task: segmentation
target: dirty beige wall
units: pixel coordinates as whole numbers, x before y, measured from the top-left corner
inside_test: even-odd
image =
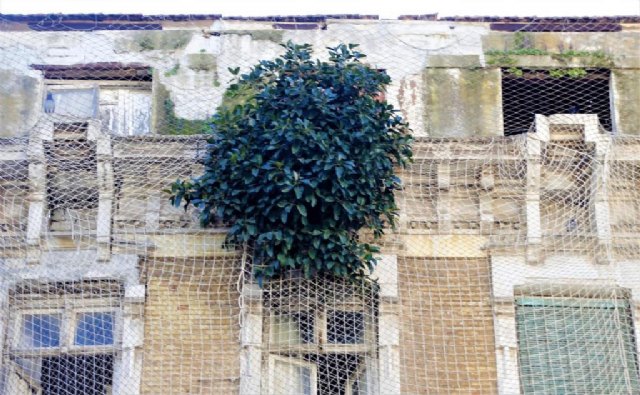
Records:
[[[640,135],[640,68],[636,69],[620,69],[612,71],[612,82],[611,87],[614,93],[611,95],[613,102],[613,110],[614,124],[619,134],[634,135]]]
[[[5,137],[9,137],[20,136],[24,134],[24,130],[31,127],[39,115],[42,101],[42,97],[40,91],[41,82],[37,79],[26,75],[22,75],[8,70],[0,70],[0,138]]]
[[[426,68],[424,76],[425,96],[424,104],[425,124],[426,134],[431,137],[460,137],[483,136],[503,136],[502,102],[501,91],[501,74],[499,69],[430,68]]]
[[[40,114],[42,101],[41,82],[27,60],[32,58],[43,64],[72,64],[94,62],[135,62],[145,64],[154,69],[154,88],[155,102],[153,121],[156,127],[162,120],[162,104],[169,98],[174,105],[175,116],[189,120],[205,119],[213,114],[233,76],[227,68],[239,66],[244,73],[261,59],[270,59],[282,53],[281,42],[312,43],[318,57],[327,58],[324,48],[342,42],[359,43],[368,63],[375,67],[385,69],[393,79],[386,97],[410,123],[415,135],[439,137],[499,136],[503,133],[500,67],[491,63],[487,52],[513,48],[515,34],[491,31],[488,24],[478,23],[419,21],[328,21],[326,30],[276,30],[270,22],[240,21],[218,21],[205,28],[190,22],[161,31],[110,31],[86,33],[52,32],[0,32],[0,39],[12,45],[0,46],[0,57],[9,60],[0,76],[3,82],[0,93],[0,136],[24,135]],[[612,89],[614,117],[620,134],[636,134],[639,130],[638,89],[633,89],[640,76],[640,35],[638,31],[627,30],[620,32],[570,33],[527,33],[527,45],[553,53],[565,51],[605,51],[608,55],[606,59],[567,59],[561,62],[551,56],[516,56],[515,67],[608,67],[615,71]]]

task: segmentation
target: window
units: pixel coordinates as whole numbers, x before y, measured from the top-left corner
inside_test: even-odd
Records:
[[[627,297],[569,297],[523,296],[516,299],[516,317],[521,385],[524,394],[569,394],[640,393],[635,340],[630,305]]]
[[[612,126],[610,102],[610,69],[575,69],[581,72],[573,75],[563,73],[563,69],[549,70],[521,70],[517,73],[510,72],[510,69],[502,69],[502,99],[505,135],[512,135],[528,132],[534,120],[535,113],[548,116],[555,114],[597,114],[601,125],[608,131],[612,131]]]
[[[269,363],[270,377],[274,379],[270,381],[269,394],[276,394],[307,395],[317,395],[317,368],[315,364],[309,362],[305,362],[298,359],[282,357],[275,355],[269,356]]]
[[[43,101],[43,112],[69,118],[71,122],[91,118],[99,118],[102,122],[103,129],[112,134],[123,136],[150,134],[152,101],[151,90],[151,70],[146,66],[137,64],[98,63],[67,66],[49,65],[35,65],[31,67],[43,71],[46,89]]]
[[[114,282],[103,281],[92,283],[57,283],[49,285],[17,288],[12,294],[10,324],[7,339],[8,344],[11,388],[22,388],[25,394],[56,395],[110,395],[113,382],[114,360],[120,347],[118,335],[121,331],[120,287]]]
[[[88,123],[84,122],[76,123],[54,123],[53,139],[43,142],[44,153],[47,160],[46,167],[46,183],[48,218],[48,231],[69,235],[75,240],[91,237],[95,232],[97,211],[99,199],[98,170],[95,141],[87,140]]]
[[[281,297],[274,303],[274,298],[267,300],[267,312],[264,316],[265,324],[266,354],[264,358],[266,376],[268,381],[265,387],[269,394],[294,394],[317,395],[329,394],[364,395],[374,393],[376,372],[376,303],[370,295],[368,303],[363,297],[352,296],[343,298],[333,296],[329,299],[335,302],[321,301],[315,297],[299,298],[288,295],[286,300]]]
[[[98,89],[97,85],[91,86],[88,85],[84,88],[72,85],[67,86],[63,85],[50,85],[45,98],[44,109],[46,113],[54,113],[59,115],[70,116],[81,118],[96,118],[98,102]]]

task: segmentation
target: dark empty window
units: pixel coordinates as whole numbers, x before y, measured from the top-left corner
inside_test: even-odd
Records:
[[[41,375],[42,395],[106,395],[108,387],[112,385],[113,369],[113,355],[99,354],[97,355],[82,355],[72,356],[68,355],[49,357],[43,357]]]
[[[314,330],[314,316],[309,313],[296,313],[291,315],[297,323],[299,332],[300,332],[300,337],[303,343],[312,343],[315,341]]]
[[[318,386],[317,391],[318,395],[323,395],[327,394],[336,395],[345,395],[347,384],[350,378],[352,378],[360,366],[364,365],[364,358],[356,355],[342,354],[327,354],[325,355],[309,355],[305,356],[306,360],[314,361],[318,367]]]
[[[327,317],[327,342],[335,344],[358,344],[364,342],[364,336],[365,328],[364,315],[362,312],[340,311],[329,311]]]
[[[520,70],[511,73],[509,69],[502,69],[502,98],[505,135],[513,135],[528,132],[533,125],[535,113],[547,116],[555,114],[597,114],[601,125],[607,130],[612,131],[609,87],[610,75],[610,70],[604,69],[564,69],[542,70]]]

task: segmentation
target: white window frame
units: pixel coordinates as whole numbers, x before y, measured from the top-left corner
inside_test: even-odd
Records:
[[[11,306],[7,338],[8,352],[14,357],[27,360],[32,360],[44,357],[60,355],[73,356],[106,354],[113,355],[113,379],[115,385],[116,375],[116,364],[118,364],[118,355],[122,350],[123,326],[123,314],[122,297],[95,297],[89,298],[70,295],[62,298],[54,296],[48,300],[45,296],[33,300],[23,301],[18,301]],[[24,347],[20,345],[25,316],[35,314],[57,314],[61,316],[59,345],[50,347]],[[105,312],[114,313],[113,332],[113,343],[106,345],[75,345],[74,343],[77,326],[77,317],[79,313],[88,313],[90,312]],[[9,365],[11,372],[16,374],[31,387],[41,391],[41,384],[30,377],[22,377],[18,372],[24,370],[16,363],[12,361]]]
[[[13,339],[15,321],[21,311],[42,309],[48,311],[59,309],[67,304],[76,308],[94,308],[107,307],[115,309],[122,318],[118,318],[114,342],[117,348],[110,346],[110,351],[114,356],[112,395],[133,395],[140,394],[142,390],[143,350],[145,343],[145,314],[146,286],[141,283],[137,256],[128,254],[107,254],[109,260],[100,263],[98,272],[95,265],[89,265],[84,272],[79,269],[77,261],[69,261],[66,251],[50,251],[47,256],[39,257],[38,265],[24,263],[16,273],[16,277],[4,278],[0,277],[0,305],[8,306],[9,314],[0,319],[0,352],[4,357],[0,359],[0,370],[11,368]],[[91,292],[52,294],[47,289],[59,282],[70,282],[82,287],[87,282],[107,281],[105,289],[110,293],[95,294]],[[49,282],[42,282],[42,265],[50,265],[54,261],[56,269]],[[0,381],[0,393],[5,393],[10,388],[1,376]],[[41,348],[34,357],[42,355]],[[61,354],[56,348],[54,354]],[[72,353],[83,354],[79,350]],[[28,286],[33,282],[33,287]],[[11,290],[15,288],[17,292]]]
[[[273,310],[269,316],[268,324],[267,326],[269,343],[272,349],[281,350],[289,350],[293,348],[305,352],[317,352],[317,346],[320,335],[318,329],[318,316],[312,311],[301,309],[291,309],[284,312],[274,312]],[[292,315],[295,314],[307,314],[313,316],[313,335],[314,341],[309,343],[299,342],[301,343],[282,344],[278,342],[274,328],[276,324],[276,318],[284,316]]]
[[[317,372],[317,365],[312,362],[308,362],[292,356],[310,354],[324,355],[331,354],[351,354],[362,358],[362,362],[355,373],[353,380],[357,379],[357,375],[367,368],[372,369],[376,363],[372,363],[376,358],[376,327],[375,316],[368,306],[364,306],[357,299],[329,305],[322,305],[314,301],[302,302],[293,304],[284,309],[274,309],[266,316],[264,338],[269,340],[269,353],[267,359],[267,365],[264,373],[267,378],[267,391],[269,395],[275,394],[273,386],[275,374],[274,361],[279,360],[285,361],[290,363],[305,364],[304,366],[313,366]],[[299,313],[310,314],[313,318],[313,327],[314,343],[282,344],[273,343],[274,339],[273,326],[276,317],[284,315]],[[328,316],[329,312],[355,312],[363,314],[364,324],[363,342],[359,343],[328,343]],[[370,383],[368,393],[375,394],[376,383]],[[349,391],[350,382],[345,382],[345,390]],[[316,378],[313,391],[317,391],[317,373]]]
[[[373,314],[369,314],[363,309],[361,304],[345,302],[328,306],[308,305],[316,308],[303,307],[299,305],[294,305],[285,311],[281,309],[270,313],[266,327],[267,331],[266,336],[270,344],[270,351],[274,352],[315,353],[352,353],[357,354],[374,352],[370,345],[375,344],[376,336],[376,325]],[[297,313],[303,313],[313,316],[313,326],[314,342],[308,343],[277,344],[274,339],[273,325],[276,317]],[[364,329],[363,342],[359,343],[330,343],[328,340],[328,312],[354,312],[363,314],[364,324]]]
[[[397,255],[380,255],[381,260],[372,274],[372,278],[376,280],[380,287],[378,293],[378,312],[371,331],[368,332],[372,337],[370,355],[363,354],[370,376],[368,392],[372,394],[401,394],[400,371],[401,367],[400,356],[400,322],[397,308],[398,296]],[[273,314],[263,300],[265,293],[255,282],[250,281],[242,283],[240,318],[241,316],[240,395],[254,395],[268,392],[270,375],[268,365],[269,355],[279,355],[274,345],[270,343],[269,314]],[[287,310],[292,312],[308,310],[309,303],[296,305],[287,305]],[[282,350],[282,354],[298,354],[295,352],[289,352]],[[357,304],[362,309],[362,303]]]
[[[339,304],[324,308],[321,312],[321,318],[322,328],[320,341],[325,352],[338,352],[361,353],[372,353],[376,349],[370,349],[368,345],[376,343],[376,334],[375,314],[370,314],[367,316],[367,312],[360,307],[352,304]],[[349,312],[362,313],[364,326],[363,341],[359,343],[330,343],[328,340],[328,312]],[[370,320],[366,317],[371,317]]]
[[[311,395],[317,395],[317,367],[314,363],[295,358],[282,356],[275,354],[270,354],[268,362],[269,375],[268,394],[271,395],[278,395],[280,394],[275,387],[275,380],[273,379],[276,375],[276,362],[280,361],[281,362],[310,369],[311,373]]]
[[[54,110],[53,114],[64,117],[68,117],[76,119],[93,119],[99,116],[99,103],[100,91],[98,83],[94,82],[80,81],[75,82],[64,80],[45,80],[45,87],[42,108],[44,112],[44,105],[48,92],[53,94],[74,91],[93,91],[93,112],[92,116],[82,117],[71,115],[67,115],[56,113]]]
[[[119,301],[112,298],[100,298],[90,299],[74,298],[73,301],[57,306],[37,307],[44,303],[32,301],[27,303],[12,307],[10,331],[9,335],[11,352],[15,354],[33,354],[44,355],[51,351],[60,351],[71,354],[75,352],[96,354],[100,353],[111,352],[121,347],[122,329],[122,309]],[[77,314],[91,312],[114,312],[113,344],[108,345],[86,346],[74,344]],[[28,315],[53,315],[60,314],[61,318],[59,346],[45,347],[30,347],[26,348],[20,346],[24,317]],[[78,307],[73,305],[83,306]]]
[[[67,330],[69,337],[68,342],[70,351],[92,351],[98,349],[119,349],[121,345],[122,331],[122,314],[119,307],[104,307],[96,308],[84,307],[82,308],[74,308],[69,312],[70,316],[68,319],[69,327]],[[113,313],[113,343],[109,345],[75,345],[75,336],[77,328],[77,318],[79,313]]]
[[[64,314],[62,310],[50,308],[43,308],[39,309],[35,308],[29,308],[27,309],[22,309],[18,312],[13,312],[12,317],[9,335],[10,338],[11,352],[16,353],[25,353],[30,351],[34,351],[40,354],[46,353],[49,350],[56,350],[62,347],[63,343],[64,319]],[[40,347],[21,347],[20,342],[21,344],[22,329],[25,318],[28,315],[54,315],[59,313],[61,322],[60,327],[60,337],[58,346]]]

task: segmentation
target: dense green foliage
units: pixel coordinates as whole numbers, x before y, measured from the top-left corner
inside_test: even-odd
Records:
[[[228,243],[253,245],[254,272],[259,282],[281,276],[289,269],[299,269],[307,278],[323,275],[359,280],[365,278],[375,263],[377,247],[359,240],[359,229],[370,229],[377,239],[387,226],[393,226],[397,212],[393,194],[401,182],[394,174],[394,166],[405,165],[411,156],[409,127],[392,107],[378,96],[391,81],[388,75],[361,62],[365,55],[357,51],[354,44],[329,48],[329,61],[313,60],[311,45],[295,45],[289,41],[284,55],[273,60],[263,60],[230,86],[223,105],[212,119],[212,133],[203,176],[189,181],[177,181],[172,187],[174,205],[180,205],[183,200],[201,210],[201,222],[205,226],[219,220],[229,224]]]

